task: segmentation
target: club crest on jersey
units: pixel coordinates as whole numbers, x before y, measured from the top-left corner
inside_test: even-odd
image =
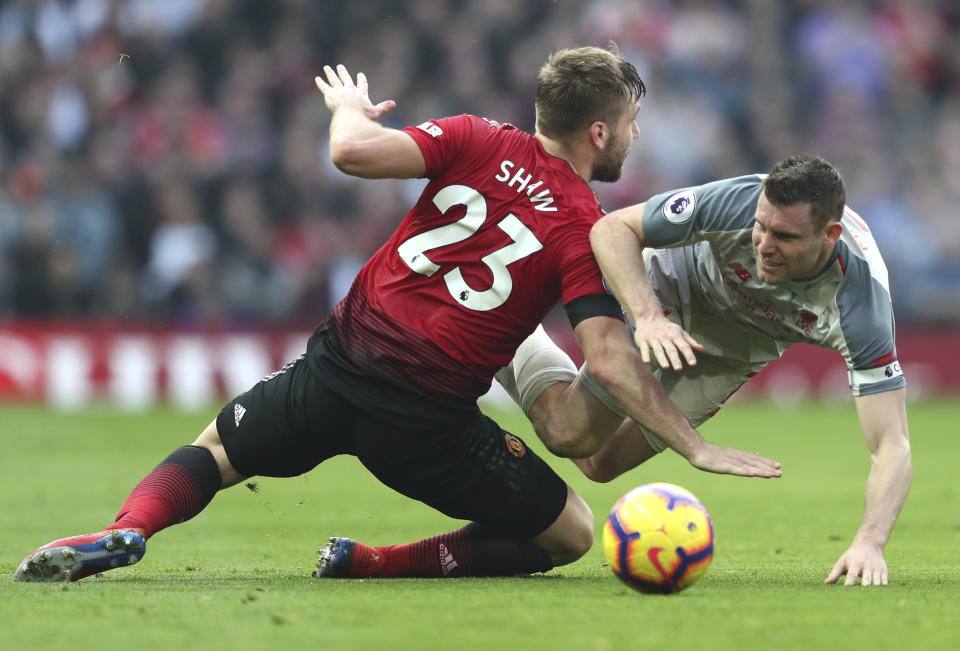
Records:
[[[686,191],[673,194],[663,205],[662,212],[665,219],[669,222],[675,224],[682,224],[690,220],[693,216],[695,208],[695,196],[693,191]]]
[[[507,447],[511,454],[518,458],[522,458],[526,452],[525,444],[517,437],[505,432],[504,437]]]
[[[807,310],[801,310],[798,318],[797,325],[806,335],[810,335],[810,331],[819,318],[819,316]]]

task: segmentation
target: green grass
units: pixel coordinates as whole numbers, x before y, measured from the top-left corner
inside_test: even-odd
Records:
[[[568,461],[550,460],[587,500],[600,523],[611,503],[633,486],[650,481],[672,481],[693,490],[709,508],[716,528],[716,551],[710,572],[693,588],[670,597],[641,595],[621,586],[605,567],[599,545],[577,563],[540,576],[506,579],[317,581],[309,579],[318,545],[329,535],[350,535],[375,544],[410,541],[457,527],[457,523],[380,485],[352,458],[335,458],[302,478],[259,480],[258,494],[240,486],[219,495],[207,510],[186,525],[171,528],[151,539],[146,557],[138,565],[74,584],[14,584],[11,577],[16,564],[35,547],[58,537],[96,530],[109,522],[133,485],[176,446],[190,442],[214,414],[185,414],[163,410],[134,415],[105,410],[61,414],[38,408],[0,406],[0,514],[0,645],[5,649],[71,648],[79,651],[129,645],[137,649],[229,649],[292,648],[353,649],[745,649],[960,649],[960,570],[956,561],[960,540],[960,486],[956,478],[958,405],[946,401],[910,407],[915,469],[914,487],[886,553],[891,584],[884,588],[825,586],[821,583],[859,524],[868,459],[851,405],[780,407],[738,401],[702,430],[708,438],[777,458],[785,465],[782,480],[749,480],[699,473],[669,451],[609,485],[589,484]],[[513,413],[498,418],[541,453],[525,421]]]

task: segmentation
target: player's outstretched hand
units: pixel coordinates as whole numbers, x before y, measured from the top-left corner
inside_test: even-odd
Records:
[[[674,323],[658,312],[649,317],[637,319],[635,323],[634,340],[645,363],[650,364],[652,351],[662,369],[671,368],[678,371],[682,370],[682,358],[690,366],[696,365],[696,357],[694,351],[703,351],[703,346],[681,327]]]
[[[705,441],[703,446],[688,459],[693,466],[701,470],[722,474],[728,474],[749,477],[773,478],[782,476],[781,466],[779,462],[761,456],[757,453],[749,453],[732,448],[711,444]]]
[[[319,76],[315,77],[315,82],[319,90],[323,93],[326,105],[332,113],[341,108],[352,108],[362,111],[367,118],[374,120],[396,108],[396,102],[392,100],[387,100],[374,105],[369,97],[367,79],[363,73],[357,73],[356,85],[344,65],[338,65],[335,70],[330,66],[324,66],[324,72],[327,78],[326,82]]]
[[[865,586],[872,585],[888,585],[888,569],[880,549],[873,545],[854,542],[836,563],[824,583],[829,584],[836,583],[842,575],[846,575],[845,586],[856,585],[857,577],[862,577],[861,585]]]

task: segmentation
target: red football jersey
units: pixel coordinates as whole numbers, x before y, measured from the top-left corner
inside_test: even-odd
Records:
[[[548,154],[536,138],[518,129],[473,116],[463,115],[430,121],[404,130],[416,140],[424,156],[429,182],[418,201],[394,233],[360,271],[347,297],[332,311],[327,324],[338,344],[357,366],[426,390],[473,400],[488,389],[493,374],[511,360],[517,348],[561,298],[565,304],[586,295],[605,294],[601,274],[590,249],[588,231],[603,213],[593,192],[565,161]]]

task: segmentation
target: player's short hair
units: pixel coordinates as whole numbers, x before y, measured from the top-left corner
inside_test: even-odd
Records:
[[[550,56],[539,72],[536,99],[536,122],[538,131],[547,137],[569,143],[580,131],[596,121],[614,122],[625,109],[645,94],[646,88],[635,67],[621,56],[615,43],[611,42],[606,49],[595,47],[586,47],[559,50]]]
[[[791,157],[776,163],[763,183],[763,192],[768,201],[773,205],[781,208],[803,203],[809,204],[814,225],[817,231],[821,231],[832,221],[837,221],[841,219],[846,201],[846,191],[844,182],[838,170],[830,163],[820,156],[804,154]]]

